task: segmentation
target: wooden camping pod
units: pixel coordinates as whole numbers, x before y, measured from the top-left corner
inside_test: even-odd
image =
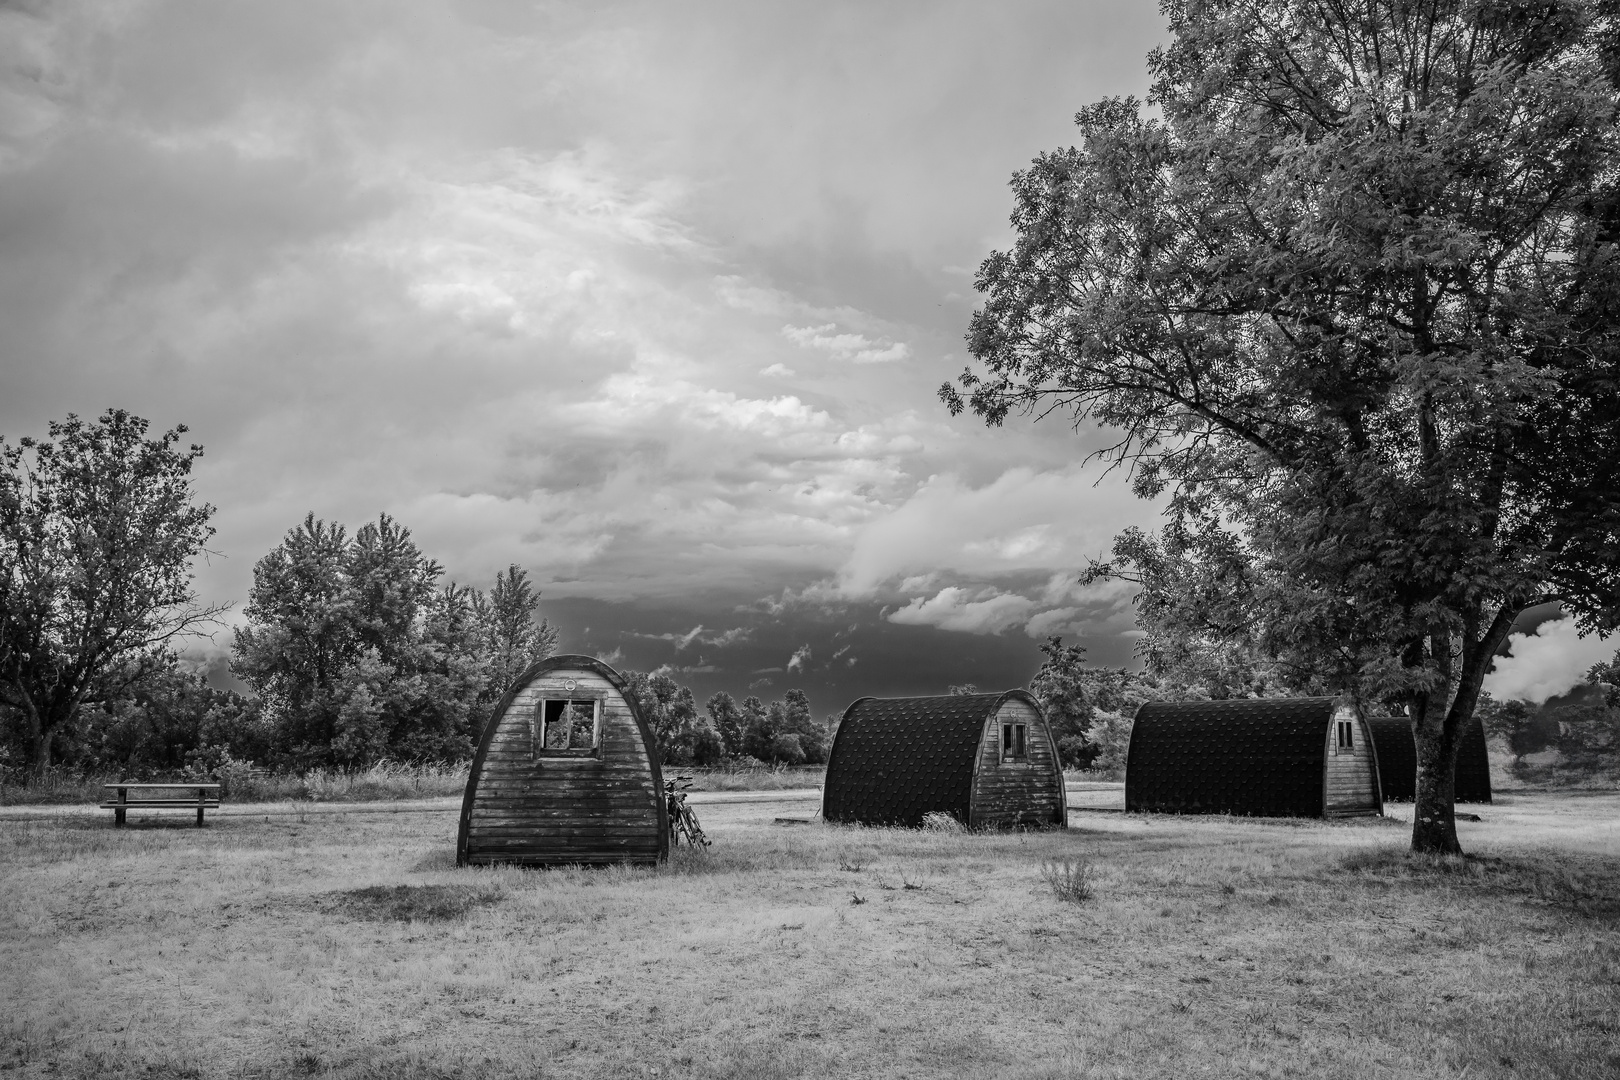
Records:
[[[548,865],[624,862],[652,864],[668,856],[668,824],[659,754],[644,718],[623,677],[596,658],[564,654],[536,662],[517,679],[493,710],[472,763],[461,813],[457,853],[457,865],[501,863]]]
[[[1333,817],[1383,812],[1377,759],[1365,720],[1352,704],[1326,697],[1185,702],[1152,702],[1142,705],[1135,717],[1127,756],[1126,811],[1186,813],[1224,813],[1261,816]]]
[[[1039,704],[1026,691],[1014,690],[1006,693],[916,698],[860,698],[846,709],[830,752],[824,785],[823,818],[830,822],[917,827],[929,813],[948,813],[968,827],[1067,826],[1066,794],[1055,744]]]
[[[1415,798],[1416,780],[1416,753],[1410,718],[1405,716],[1366,718],[1374,741],[1384,798],[1388,801],[1411,801]],[[1457,754],[1454,783],[1454,801],[1458,803],[1491,803],[1492,795],[1487,744],[1481,721],[1476,715],[1465,730]]]

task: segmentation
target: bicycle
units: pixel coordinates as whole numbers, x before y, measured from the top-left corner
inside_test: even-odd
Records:
[[[687,805],[685,791],[691,787],[691,776],[677,776],[665,782],[666,797],[671,836],[671,846],[679,846],[683,835],[690,847],[708,847],[711,843],[705,835],[693,810]]]

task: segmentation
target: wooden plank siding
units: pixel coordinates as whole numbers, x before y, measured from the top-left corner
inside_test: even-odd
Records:
[[[1066,825],[1066,797],[1056,751],[1043,716],[1026,701],[1010,697],[987,718],[980,741],[970,804],[970,827],[1007,828],[1021,826]],[[1006,722],[1024,723],[1027,728],[1027,753],[1024,761],[1003,761],[1001,752],[1002,724]]]
[[[640,720],[607,667],[589,658],[565,657],[538,665],[523,677],[491,720],[472,773],[464,805],[460,862],[543,865],[612,862],[655,862],[667,852],[659,768]],[[599,699],[599,756],[549,756],[537,753],[537,713],[543,698]]]
[[[1380,813],[1382,809],[1373,746],[1365,720],[1353,706],[1342,706],[1336,709],[1327,732],[1324,773],[1324,812],[1326,816],[1345,816]],[[1348,719],[1354,724],[1351,748],[1339,748],[1337,736],[1338,723]]]

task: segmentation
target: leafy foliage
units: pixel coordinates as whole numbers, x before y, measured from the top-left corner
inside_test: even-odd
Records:
[[[714,693],[705,705],[706,716],[698,716],[691,689],[677,685],[667,673],[642,674],[628,671],[627,675],[658,739],[664,762],[679,765],[713,766],[728,758],[752,759],[774,765],[824,764],[830,743],[829,727],[814,720],[807,696],[801,690],[789,689],[783,699],[766,706],[758,697],[748,696],[739,706],[729,692]]]
[[[1611,419],[1620,413],[1620,130],[1620,32],[1613,7],[1538,0],[1376,0],[1353,9],[1298,0],[1179,0],[1164,5],[1174,40],[1149,58],[1155,119],[1133,99],[1105,100],[1078,113],[1083,145],[1043,155],[1014,179],[1016,248],[985,260],[976,285],[988,295],[968,338],[984,368],[940,389],[945,403],[999,425],[1011,411],[1062,411],[1120,432],[1106,458],[1130,466],[1139,495],[1168,495],[1168,522],[1158,536],[1128,532],[1094,573],[1139,580],[1148,660],[1164,672],[1269,662],[1266,685],[1346,691],[1409,709],[1421,763],[1413,843],[1418,850],[1457,851],[1450,796],[1456,750],[1492,657],[1520,609],[1556,597],[1591,631],[1620,627],[1620,435]]]
[[[666,764],[681,765],[693,764],[705,766],[717,763],[724,754],[724,740],[709,719],[699,715],[691,689],[678,685],[671,676],[663,672],[648,674],[630,671],[625,673],[631,694],[639,704]]]
[[[414,761],[455,761],[467,757],[493,703],[522,669],[556,650],[557,634],[537,616],[539,599],[520,567],[512,566],[499,576],[490,594],[440,581],[442,568],[418,549],[408,530],[385,514],[348,537],[345,528],[309,516],[256,565],[246,613],[249,625],[236,629],[231,671],[255,692],[274,731],[271,757],[276,763],[299,770],[315,767],[363,768],[386,758]]]
[[[174,643],[212,623],[222,609],[198,606],[191,587],[191,565],[212,535],[212,506],[195,502],[189,475],[203,448],[178,449],[184,425],[148,440],[148,422],[123,410],[109,410],[90,424],[73,415],[50,424],[48,440],[25,438],[10,446],[0,437],[0,720],[35,771],[44,772],[59,752],[58,740],[72,735],[86,705],[115,701],[144,679],[172,669]]]

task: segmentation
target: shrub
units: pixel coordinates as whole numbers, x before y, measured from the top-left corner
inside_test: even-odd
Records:
[[[1091,859],[1082,857],[1073,860],[1066,858],[1053,862],[1043,862],[1041,868],[1042,876],[1057,899],[1071,903],[1080,903],[1094,897],[1093,879],[1094,869]]]

